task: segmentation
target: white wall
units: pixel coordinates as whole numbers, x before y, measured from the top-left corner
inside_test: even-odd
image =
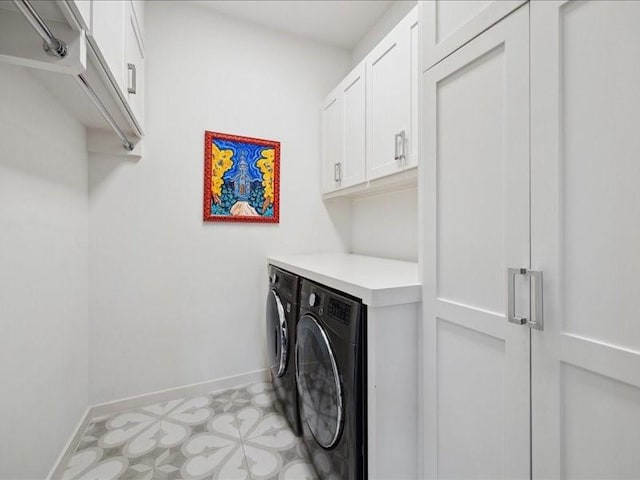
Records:
[[[353,201],[351,226],[352,243],[351,252],[360,254],[414,261],[418,261],[418,202],[417,187],[401,191]],[[416,4],[415,0],[409,1],[399,0],[394,2],[376,24],[360,41],[351,52],[351,65],[355,67],[393,28]]]
[[[415,0],[394,0],[384,14],[351,51],[351,65],[354,66],[358,64],[393,28],[418,2]]]
[[[0,479],[44,478],[83,414],[87,406],[87,159],[84,130],[26,70],[0,63],[0,382]]]
[[[351,251],[358,254],[412,261],[418,261],[418,201],[417,188],[413,187],[400,191],[353,200],[351,219],[352,238]]]
[[[319,191],[319,106],[324,95],[348,71],[349,53],[220,16],[201,6],[149,1],[146,16],[147,97],[145,155],[138,163],[93,155],[90,162],[90,339],[91,403],[95,403],[146,392],[242,373],[265,367],[263,311],[266,292],[266,254],[285,252],[347,251],[349,245],[348,206],[323,206]],[[281,221],[279,225],[202,223],[203,137],[205,129],[281,141]]]

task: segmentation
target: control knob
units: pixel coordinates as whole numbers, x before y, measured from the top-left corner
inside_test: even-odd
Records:
[[[314,293],[310,293],[308,300],[309,306],[313,307],[317,305],[319,302],[319,296]]]

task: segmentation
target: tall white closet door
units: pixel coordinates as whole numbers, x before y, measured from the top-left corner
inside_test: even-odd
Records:
[[[640,1],[594,2],[531,2],[531,74],[532,268],[544,271],[544,331],[532,331],[532,455],[533,478],[640,478],[640,204]]]
[[[420,21],[422,25],[425,38],[423,53],[423,63],[424,69],[430,67],[513,11],[523,4],[526,0],[433,0],[420,2],[421,14]]]
[[[424,317],[425,477],[430,478],[530,478],[529,390],[530,330],[506,321],[506,268],[529,266],[529,56],[528,9],[527,4],[424,73],[423,128],[425,220],[424,293],[423,297]],[[518,312],[524,316],[528,310],[527,295],[517,301]]]

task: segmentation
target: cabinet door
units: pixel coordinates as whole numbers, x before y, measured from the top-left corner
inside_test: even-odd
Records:
[[[368,141],[367,158],[367,171],[369,180],[385,176],[403,169],[406,165],[406,158],[398,158],[402,151],[406,153],[407,145],[406,140],[410,134],[409,130],[411,121],[410,42],[410,30],[407,26],[416,23],[406,16],[383,41],[376,46],[366,59],[367,69],[367,137]],[[410,15],[417,16],[415,8]]]
[[[129,3],[118,0],[100,0],[92,2],[92,21],[91,36],[93,37],[101,55],[111,71],[113,78],[125,95],[127,90],[125,79],[126,75],[124,58],[125,56],[125,8]]]
[[[364,62],[350,73],[341,84],[339,93],[342,97],[343,117],[343,130],[342,135],[343,147],[342,162],[339,174],[341,188],[363,183],[366,178],[366,166],[365,162],[366,150],[366,113],[365,104],[366,100],[365,93],[365,67]]]
[[[145,73],[144,64],[144,51],[142,42],[141,33],[138,26],[138,22],[132,4],[128,1],[125,29],[125,49],[124,68],[127,99],[133,113],[142,128],[144,113],[144,77]]]
[[[139,29],[141,42],[144,50],[145,32],[145,0],[132,0],[133,9],[135,17],[137,21],[138,29]]]
[[[423,69],[429,68],[435,64],[523,4],[527,0],[435,0],[431,1],[419,2],[420,7],[420,22],[423,27]]]
[[[532,200],[532,267],[544,271],[544,331],[532,331],[532,372],[533,478],[640,478],[640,321],[638,308],[640,259],[640,137],[637,130],[640,123],[640,2],[531,2]]]
[[[527,327],[507,322],[506,267],[529,266],[529,29],[528,6],[523,7],[427,71],[423,78],[424,155],[421,173],[424,191],[424,255],[423,260],[425,466],[425,478],[529,478],[530,468],[529,346],[530,332]],[[516,302],[517,314],[526,315],[528,301],[524,284],[517,283],[523,294]]]
[[[89,33],[91,29],[91,20],[92,0],[69,0],[69,3],[73,5],[79,16],[84,29]]]
[[[409,24],[410,68],[410,125],[409,136],[407,140],[407,147],[408,149],[406,163],[407,167],[417,166],[419,162],[419,138],[418,131],[419,121],[420,99],[419,95],[421,75],[419,53],[419,34],[417,8]]]
[[[323,193],[331,192],[339,187],[339,171],[342,160],[342,111],[341,98],[338,88],[328,96],[323,105],[321,113],[322,144],[321,181],[321,188]]]

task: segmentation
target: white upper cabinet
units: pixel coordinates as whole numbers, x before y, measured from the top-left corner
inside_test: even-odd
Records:
[[[144,50],[142,32],[139,26],[138,18],[140,9],[134,10],[134,4],[128,2],[127,7],[125,29],[125,54],[124,58],[125,70],[125,80],[127,99],[132,112],[140,124],[144,122],[143,100],[144,88]],[[143,8],[142,4],[139,8]]]
[[[421,72],[420,71],[419,46],[420,39],[418,25],[418,12],[416,6],[409,31],[410,37],[410,135],[408,139],[408,153],[406,161],[407,167],[417,166],[419,161],[418,151],[419,139],[419,120],[420,102],[419,93]]]
[[[69,0],[68,3],[73,5],[77,11],[79,22],[88,34],[91,29],[91,24],[92,0]]]
[[[417,10],[414,9],[397,25],[383,41],[379,43],[366,58],[367,72],[367,127],[368,137],[367,160],[367,175],[370,180],[398,172],[407,166],[408,162],[410,140],[413,134],[411,130],[412,113],[411,44],[413,27],[417,24]]]
[[[322,165],[323,193],[327,193],[364,182],[366,178],[366,125],[365,66],[362,62],[343,80],[325,100],[322,111],[322,144],[323,160]]]
[[[527,1],[525,0],[433,0],[431,1],[419,2],[420,7],[420,22],[423,27],[424,43],[422,71],[429,68],[478,35]]]
[[[336,88],[326,99],[323,105],[321,115],[322,143],[322,155],[321,172],[322,192],[327,193],[339,188],[339,170],[342,159],[341,142],[342,134],[341,100],[338,94],[340,88]]]
[[[145,0],[132,0],[131,3],[133,7],[133,10],[135,14],[142,44],[144,50],[145,26],[145,21],[144,23],[145,15]]]
[[[352,70],[325,100],[322,107],[322,190],[324,194],[343,189],[349,189],[338,194],[350,194],[372,186],[371,181],[397,173],[418,165],[418,96],[419,92],[418,11],[415,7],[372,51],[361,63]]]
[[[144,72],[144,39],[143,34],[144,2],[125,0],[95,0],[90,3],[90,30],[89,36],[105,69],[118,90],[118,95],[125,104],[141,131],[143,122]],[[81,8],[82,3],[89,3],[76,1],[76,8],[84,18]]]
[[[120,0],[101,0],[92,2],[92,11],[91,36],[99,50],[101,56],[121,91],[126,93],[126,74],[124,58],[125,41],[126,9],[129,2],[124,2]]]
[[[362,63],[348,75],[340,85],[339,92],[342,98],[342,119],[343,123],[342,154],[342,163],[339,171],[340,187],[347,187],[364,182],[366,178],[366,115],[366,102],[365,67]]]

